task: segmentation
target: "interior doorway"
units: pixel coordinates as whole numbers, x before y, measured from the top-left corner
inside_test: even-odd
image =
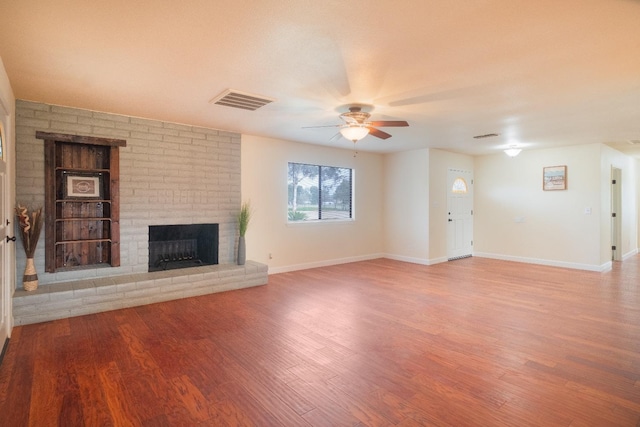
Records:
[[[452,260],[472,256],[473,248],[473,177],[471,172],[462,170],[453,169],[449,169],[447,177],[448,196],[447,197],[447,256],[448,260]]]

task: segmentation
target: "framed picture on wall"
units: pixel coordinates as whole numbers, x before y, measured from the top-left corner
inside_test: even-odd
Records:
[[[65,198],[101,198],[102,194],[101,190],[102,186],[101,179],[101,175],[90,175],[68,174],[65,181]]]
[[[543,167],[543,191],[563,190],[567,190],[567,165],[561,166]]]

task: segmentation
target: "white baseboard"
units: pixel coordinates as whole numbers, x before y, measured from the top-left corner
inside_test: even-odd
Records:
[[[307,263],[278,267],[269,267],[268,275],[288,272],[308,269],[349,263],[354,262],[371,260],[385,257],[385,254],[371,254],[360,256],[325,260]]]
[[[269,267],[269,275],[288,272],[329,266],[361,261],[383,258],[422,265],[432,265],[448,261],[447,257],[431,259],[424,259],[391,254],[371,254],[367,255],[337,259],[326,260],[289,266],[277,267]]]
[[[447,257],[441,257],[439,258],[430,259],[429,261],[429,265],[433,265],[441,263],[448,262],[449,261]]]
[[[428,259],[409,257],[400,255],[388,254],[384,254],[383,257],[388,259],[405,262],[423,265],[430,265],[430,261]]]
[[[612,262],[610,261],[600,265],[585,264],[560,261],[534,258],[512,256],[499,254],[476,252],[473,256],[494,259],[517,262],[532,264],[536,264],[557,267],[591,271],[600,272],[605,272],[611,270],[612,266]]]
[[[636,249],[631,251],[626,254],[624,254],[622,258],[623,260],[624,261],[638,254],[639,253],[637,247]]]
[[[322,267],[369,260],[381,258],[386,258],[394,260],[428,266],[438,264],[449,260],[445,257],[429,259],[411,257],[384,253],[386,254],[374,254],[336,259],[331,259],[287,266],[277,267],[269,267],[268,275]],[[612,269],[612,262],[607,262],[601,265],[597,265],[574,263],[552,260],[512,256],[499,254],[476,252],[472,256],[501,260],[566,268],[581,270],[600,272],[605,272]],[[637,249],[624,256],[624,260],[639,253]]]
[[[418,258],[392,254],[383,254],[383,257],[388,259],[405,262],[428,266],[448,261],[449,260],[445,257],[429,259]]]

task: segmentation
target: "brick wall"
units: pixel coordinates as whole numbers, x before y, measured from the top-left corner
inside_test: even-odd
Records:
[[[44,206],[44,141],[35,138],[36,131],[125,139],[128,146],[120,148],[121,266],[114,268],[102,268],[52,273],[44,273],[44,231],[38,245],[35,258],[39,279],[41,285],[71,280],[146,272],[148,267],[148,225],[203,223],[220,223],[219,263],[234,263],[237,228],[235,219],[241,203],[240,186],[240,134],[191,126],[17,100],[16,107],[16,201],[29,206]],[[22,247],[18,243],[17,257],[18,287],[21,287],[25,259]]]

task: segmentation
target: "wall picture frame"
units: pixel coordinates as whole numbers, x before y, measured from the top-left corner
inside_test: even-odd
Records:
[[[567,165],[562,165],[560,166],[552,166],[543,168],[543,190],[546,191],[567,190]]]
[[[102,175],[97,175],[67,174],[65,181],[65,188],[64,195],[66,199],[100,199],[102,196]]]

